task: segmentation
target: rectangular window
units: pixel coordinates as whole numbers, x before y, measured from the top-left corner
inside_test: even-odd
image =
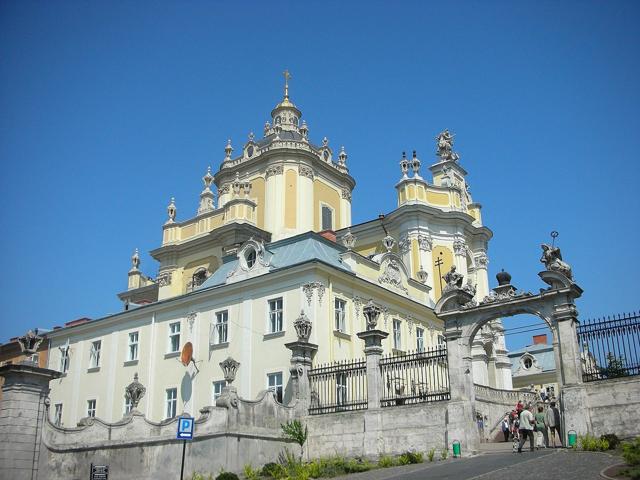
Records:
[[[322,230],[332,230],[333,228],[332,216],[333,212],[331,208],[327,206],[323,205],[322,208]]]
[[[96,415],[96,399],[92,399],[87,401],[87,417],[95,417]]]
[[[335,308],[334,313],[335,311],[335,330],[342,332],[346,332],[346,324],[345,319],[346,307],[346,303],[344,300],[336,298],[334,304]]]
[[[130,398],[126,398],[125,396],[124,409],[124,414],[126,415],[130,413],[132,409],[132,403]]]
[[[424,329],[420,328],[416,328],[416,348],[418,352],[423,352],[424,350]]]
[[[401,324],[400,320],[394,318],[393,323],[393,348],[397,350],[401,350]]]
[[[59,347],[60,349],[61,354],[60,361],[60,372],[65,373],[68,371],[69,367],[69,348],[70,347],[67,346],[63,347]]]
[[[217,381],[213,382],[213,404],[215,405],[216,400],[221,396],[223,388],[226,386],[226,381],[222,380],[224,381]]]
[[[139,335],[137,331],[129,333],[128,338],[128,361],[138,360],[138,343]]]
[[[268,389],[272,391],[277,402],[282,403],[283,395],[283,385],[282,372],[277,372],[279,373],[267,374],[268,380],[267,385]]]
[[[228,311],[223,311],[216,313],[216,320],[214,332],[214,344],[220,344],[228,342]]]
[[[180,332],[181,326],[180,322],[177,322],[169,324],[169,353],[178,352],[180,347]]]
[[[283,298],[276,298],[278,299],[269,300],[269,333],[274,333],[283,331]]]
[[[90,368],[96,368],[100,366],[101,354],[101,340],[91,342],[90,353]]]
[[[347,377],[345,373],[339,373],[336,377],[336,397],[337,405],[345,405],[347,401]]]
[[[63,425],[62,424],[62,412],[63,404],[61,403],[57,403],[56,405],[55,403],[54,421],[54,425],[59,426]]]
[[[177,388],[171,388],[166,390],[166,419],[170,419],[175,417],[177,412]]]

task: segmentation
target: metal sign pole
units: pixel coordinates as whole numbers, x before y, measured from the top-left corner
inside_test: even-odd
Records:
[[[181,465],[181,471],[179,480],[183,480],[185,458],[186,444],[187,443],[186,440],[183,440],[182,458]]]

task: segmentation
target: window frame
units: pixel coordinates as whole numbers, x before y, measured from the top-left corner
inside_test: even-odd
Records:
[[[222,310],[215,313],[215,321],[213,325],[214,333],[213,337],[214,341],[214,345],[218,345],[228,343],[228,334],[229,314],[229,310]],[[223,322],[219,322],[221,318],[225,318]]]
[[[216,401],[221,395],[223,391],[224,387],[226,387],[227,383],[224,379],[220,381],[213,381],[212,384],[212,394],[213,404],[215,405]],[[217,392],[216,393],[216,389],[219,385],[221,391]]]
[[[267,300],[268,306],[267,329],[269,334],[284,332],[284,297],[277,297]],[[280,303],[280,308],[272,309],[272,303],[275,302],[276,308],[278,300]],[[277,327],[281,327],[278,329]]]
[[[60,372],[63,373],[67,373],[69,370],[70,361],[69,352],[69,347],[67,346],[60,349],[61,354],[60,359]]]
[[[396,350],[401,350],[402,345],[401,324],[401,320],[396,318],[392,319],[393,333],[393,348]]]
[[[168,336],[168,347],[167,345],[168,353],[176,353],[180,351],[181,326],[181,321],[177,321],[169,323],[168,328],[169,331]],[[177,337],[176,345],[176,349],[173,349],[173,340]],[[173,331],[172,327],[177,326],[177,331]]]
[[[275,400],[279,403],[283,404],[284,387],[283,389],[284,380],[284,376],[282,371],[267,373],[267,389],[271,391],[274,395]],[[274,380],[274,385],[271,385],[271,381],[272,377]],[[278,377],[279,379],[279,385],[278,382]]]
[[[127,356],[127,361],[137,361],[139,358],[139,330],[135,330],[137,331],[129,332],[127,337],[128,341]],[[132,335],[135,335],[135,342],[132,342]],[[135,356],[131,354],[135,351]]]
[[[424,352],[425,350],[424,337],[425,329],[421,327],[416,327],[416,348],[417,352]]]
[[[64,403],[60,402],[54,404],[54,425],[59,426],[63,425],[62,424],[62,420],[63,404]]]
[[[87,402],[87,417],[94,418],[96,417],[97,405],[97,399],[93,398],[95,399],[88,399]]]
[[[320,205],[320,231],[329,230],[335,230],[334,226],[335,210],[333,207],[325,203],[321,202]],[[325,208],[330,214],[330,226],[327,228],[325,228],[324,218],[324,214]]]
[[[165,389],[165,419],[167,420],[175,418],[177,415],[177,400],[178,396],[177,387],[170,387]],[[169,398],[170,392],[174,394],[173,398]],[[169,416],[172,411],[173,415]]]
[[[347,303],[345,299],[340,298],[336,297],[334,300],[334,320],[335,322],[334,327],[335,331],[346,333],[346,305]],[[340,304],[342,308],[337,307]]]
[[[102,340],[100,339],[91,341],[90,348],[90,359],[89,368],[92,369],[100,368]]]

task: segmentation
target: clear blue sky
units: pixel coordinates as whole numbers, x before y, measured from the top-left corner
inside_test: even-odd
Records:
[[[358,183],[353,196],[353,223],[393,210],[401,151],[416,149],[425,166],[434,161],[434,136],[445,127],[453,131],[475,200],[483,204],[484,221],[495,233],[489,251],[491,281],[502,266],[510,272],[517,287],[538,291],[540,245],[553,229],[560,231],[558,242],[585,293],[578,306],[583,318],[638,309],[639,222],[638,173],[640,90],[640,3],[631,1],[529,2],[99,2],[1,1],[0,6],[0,141],[2,218],[0,296],[0,342],[35,326],[50,327],[85,315],[94,318],[122,309],[115,293],[125,289],[132,249],[141,248],[143,271],[155,277],[158,268],[146,252],[158,246],[169,197],[176,196],[179,218],[193,217],[207,164],[218,170],[227,137],[239,148],[252,130],[259,136],[272,108],[281,98],[282,70],[292,71],[291,95],[308,122],[312,139],[318,143],[326,134],[334,148],[346,145],[349,166]],[[508,337],[510,349],[528,343],[530,333]]]

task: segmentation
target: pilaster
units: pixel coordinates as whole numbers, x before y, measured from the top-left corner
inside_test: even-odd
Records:
[[[368,400],[368,410],[380,409],[380,402],[382,394],[383,381],[380,369],[379,364],[383,351],[382,342],[388,335],[388,333],[377,329],[363,331],[356,335],[365,342],[364,352],[366,357],[367,390]]]

